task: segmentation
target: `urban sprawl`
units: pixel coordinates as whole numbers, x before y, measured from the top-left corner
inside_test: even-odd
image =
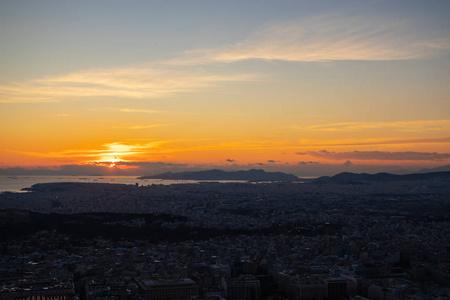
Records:
[[[450,299],[450,181],[436,180],[315,184],[311,183],[209,183],[166,185],[129,185],[86,183],[59,183],[38,185],[29,193],[4,193],[0,195],[0,224],[3,231],[0,243],[0,299],[149,299],[153,300],[176,299],[360,299]]]

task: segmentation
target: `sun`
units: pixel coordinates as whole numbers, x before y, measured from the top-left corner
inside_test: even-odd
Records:
[[[110,159],[106,161],[105,162],[109,165],[106,165],[110,168],[112,168],[116,166],[116,163],[121,161],[123,160],[116,158],[118,157],[114,157],[114,159]]]

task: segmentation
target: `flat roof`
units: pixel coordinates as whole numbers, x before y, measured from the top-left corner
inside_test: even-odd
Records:
[[[148,288],[165,286],[182,285],[190,285],[197,284],[192,279],[188,278],[183,278],[179,279],[166,279],[162,280],[148,279],[143,279],[141,280],[144,285]]]

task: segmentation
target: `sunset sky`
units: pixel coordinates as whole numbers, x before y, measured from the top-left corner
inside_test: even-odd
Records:
[[[300,176],[330,175],[343,171],[355,172],[412,171],[450,164],[450,0],[414,1],[213,1],[0,1],[0,108],[1,144],[0,168],[53,169],[101,170],[125,174],[148,174],[170,171],[216,168],[229,169],[261,168],[270,171],[283,171]]]

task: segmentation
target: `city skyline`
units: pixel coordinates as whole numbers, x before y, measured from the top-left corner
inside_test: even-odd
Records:
[[[0,58],[1,151],[0,169],[16,168],[52,170],[105,168],[113,173],[159,173],[164,170],[206,169],[212,168],[233,169],[261,168],[270,171],[284,171],[300,176],[327,175],[345,170],[353,172],[412,171],[450,164],[450,23],[446,13],[450,10],[448,1],[367,1],[320,1],[244,1],[172,1],[98,1],[94,2],[44,1],[11,1],[0,3]]]

